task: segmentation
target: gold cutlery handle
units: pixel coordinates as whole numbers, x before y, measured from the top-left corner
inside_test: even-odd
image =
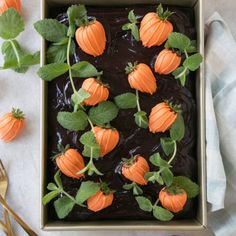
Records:
[[[3,206],[4,208],[8,210],[8,211],[14,218],[22,227],[28,234],[28,235],[33,236],[38,236],[23,220],[15,213],[2,197],[0,194],[0,202]]]
[[[15,236],[15,235],[11,226],[11,224],[8,211],[5,209],[4,209],[5,223],[6,221],[7,235],[10,236]]]
[[[3,221],[0,220],[0,229],[2,229],[6,234],[7,232],[7,230],[6,226]]]

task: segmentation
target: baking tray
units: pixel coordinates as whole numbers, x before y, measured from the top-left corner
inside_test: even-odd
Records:
[[[198,120],[197,154],[198,168],[198,182],[200,186],[200,194],[198,198],[198,211],[196,219],[165,222],[154,221],[115,221],[77,222],[49,221],[47,217],[47,206],[43,206],[41,202],[40,203],[41,208],[40,215],[40,221],[41,229],[49,231],[74,230],[139,230],[166,230],[164,231],[175,230],[181,231],[188,230],[204,230],[207,224],[206,201],[206,174],[205,151],[205,99],[204,64],[202,64],[196,74],[196,93]],[[160,1],[152,0],[83,0],[41,0],[41,19],[46,18],[49,7],[54,6],[76,4],[82,3],[88,5],[119,5],[142,4],[158,4],[158,2],[165,4],[190,7],[194,8],[197,34],[198,47],[201,54],[204,55],[204,33],[203,0],[164,0]],[[45,195],[47,182],[46,176],[47,168],[46,163],[47,157],[47,119],[47,82],[42,81],[41,84],[41,163],[40,172],[41,176],[40,191],[40,200]],[[46,52],[46,43],[42,38],[41,45],[41,66],[45,64]]]

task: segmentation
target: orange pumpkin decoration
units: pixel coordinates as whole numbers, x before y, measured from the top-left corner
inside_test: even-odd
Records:
[[[0,119],[0,139],[1,139],[6,143],[7,143],[16,138],[22,130],[25,124],[24,117],[24,115],[22,111],[18,109],[15,109],[13,108],[11,113],[7,113],[1,118]]]
[[[173,26],[168,20],[169,16],[173,14],[173,13],[167,10],[164,12],[161,4],[157,7],[157,12],[150,12],[145,15],[141,22],[140,31],[140,38],[142,42],[143,46],[150,48],[150,47],[155,46],[159,46],[164,43],[167,39],[169,35],[169,34],[173,32]]]
[[[171,50],[167,49],[163,49],[165,50],[162,50],[158,56],[157,56],[155,64],[155,72],[159,73],[161,76],[162,74],[166,75],[171,73],[178,68],[181,62],[181,57],[176,54],[176,53]]]
[[[124,159],[124,160],[122,168],[122,175],[128,179],[138,184],[143,185],[147,185],[148,182],[147,181],[144,177],[145,176],[148,171],[149,173],[150,168],[147,161],[146,162],[145,158],[139,155],[137,155],[128,160]]]
[[[80,171],[85,167],[83,158],[77,150],[67,147],[62,151],[62,153],[56,156],[56,163],[61,172],[67,176],[72,178],[79,179],[83,176],[85,175],[83,174],[76,174]]]
[[[107,100],[109,96],[109,91],[107,87],[101,83],[98,79],[93,78],[89,78],[85,80],[84,81],[82,85],[82,90],[83,88],[86,92],[90,93],[90,97],[85,100],[84,103],[85,105],[90,106],[94,106],[103,101]]]
[[[96,126],[92,130],[98,143],[100,147],[100,154],[102,158],[104,156],[113,150],[115,148],[119,141],[119,133],[116,129],[112,128],[103,128]]]
[[[128,75],[128,80],[131,87],[141,92],[143,92],[151,94],[155,93],[157,89],[157,86],[156,79],[152,71],[149,66],[143,63],[137,64],[137,62],[133,64],[129,62],[125,70]]]
[[[75,37],[78,44],[82,50],[83,51],[88,54],[94,56],[94,57],[102,55],[105,49],[106,43],[106,36],[105,31],[103,26],[99,21],[95,20],[91,21],[86,24],[79,27],[76,31]]]
[[[177,187],[172,187],[168,188],[164,187],[159,193],[159,199],[163,207],[167,209],[172,212],[176,213],[182,211],[186,203],[187,199],[187,194],[185,190]]]
[[[88,209],[94,212],[96,212],[100,211],[105,208],[106,208],[112,204],[114,197],[113,191],[109,188],[107,183],[102,182],[101,184],[100,182],[100,191],[99,191],[94,195],[90,197],[87,201],[87,203]]]
[[[150,132],[155,133],[160,132],[164,132],[170,128],[175,121],[177,117],[177,110],[172,110],[176,108],[174,106],[170,105],[166,102],[163,102],[156,105],[156,106],[152,108],[151,113],[149,117],[149,128]]]
[[[0,15],[6,11],[6,10],[10,8],[15,8],[20,14],[21,12],[21,1],[19,0],[0,0]]]

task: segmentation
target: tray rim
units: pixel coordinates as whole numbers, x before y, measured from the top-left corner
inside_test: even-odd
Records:
[[[168,230],[166,231],[180,230],[184,231],[188,230],[199,231],[204,230],[207,226],[207,213],[206,190],[206,167],[205,134],[205,92],[204,69],[204,64],[203,62],[197,73],[197,78],[199,91],[197,91],[198,99],[198,130],[200,131],[198,137],[198,181],[200,185],[199,210],[197,218],[192,220],[186,220],[172,221],[167,223],[152,221],[116,221],[116,224],[109,222],[104,223],[98,222],[82,222],[78,223],[62,222],[54,221],[56,222],[46,222],[46,208],[40,201],[40,229],[47,231],[66,230],[70,231],[77,230]],[[45,81],[41,81],[41,101],[40,112],[41,116],[40,121],[40,159],[41,157],[40,166],[40,200],[45,192],[45,187],[46,185],[44,176],[46,172],[45,163],[46,157],[45,153],[47,140],[46,139],[45,125],[47,124],[46,112],[47,104],[46,98],[47,88]],[[192,2],[195,8],[197,8],[197,17],[198,25],[196,26],[199,31],[198,36],[199,52],[204,56],[204,28],[203,5],[203,0],[188,0],[188,2]],[[41,37],[41,59],[40,66],[45,65],[45,49],[46,47],[45,40]],[[47,11],[46,4],[46,0],[41,0],[41,19],[44,19]],[[161,0],[162,3],[172,2],[172,0]],[[177,3],[181,4],[181,0]],[[69,4],[68,0],[67,0],[67,4]]]

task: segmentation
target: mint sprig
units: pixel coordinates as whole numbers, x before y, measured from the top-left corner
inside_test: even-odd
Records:
[[[131,30],[131,33],[134,38],[136,41],[140,41],[140,38],[138,26],[137,27],[138,22],[137,18],[134,13],[134,10],[131,10],[128,15],[128,18],[130,22],[125,24],[122,26],[122,30],[129,31],[127,30]]]
[[[159,18],[163,21],[167,20],[170,16],[174,14],[174,12],[172,12],[167,9],[164,11],[162,4],[159,4],[156,10],[156,12]]]
[[[185,59],[182,65],[178,68],[172,73],[174,77],[174,78],[179,80],[182,86],[185,86],[186,80],[186,78],[190,71],[196,71],[200,66],[203,60],[203,58],[201,54],[194,52],[197,52],[196,43],[196,41],[192,40],[192,41],[185,35],[180,33],[174,32],[169,35],[169,36],[167,41],[165,45],[166,48],[171,48],[175,50],[178,50],[180,54],[184,54],[185,55]],[[189,57],[189,53],[196,53],[190,56]]]
[[[143,190],[136,184],[138,183],[133,182],[130,184],[125,184],[123,185],[123,189],[128,190],[132,190],[134,196],[135,195],[139,195],[143,194]]]
[[[1,50],[4,58],[4,64],[0,68],[1,70],[7,69],[11,69],[19,73],[24,73],[28,70],[29,66],[33,65],[38,64],[40,60],[40,56],[39,52],[34,53],[36,54],[31,54],[21,48],[21,47],[17,41],[16,38],[20,33],[24,31],[24,26],[25,28],[24,22],[22,16],[18,13],[16,9],[10,8],[0,16],[0,37],[6,41],[3,42]]]
[[[133,93],[127,92],[129,93],[124,93],[115,97],[114,100],[116,105],[121,109],[127,109],[136,108],[137,105],[136,100],[136,95]]]

